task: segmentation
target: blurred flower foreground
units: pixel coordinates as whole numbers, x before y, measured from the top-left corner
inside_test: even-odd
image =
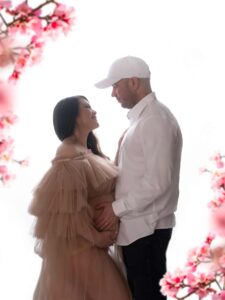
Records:
[[[41,61],[44,48],[46,44],[49,40],[56,39],[62,34],[66,35],[72,28],[75,21],[74,12],[74,8],[53,0],[39,1],[35,0],[25,1],[13,6],[14,1],[0,0],[0,180],[2,187],[8,183],[16,177],[14,165],[16,164],[22,166],[28,165],[28,159],[17,160],[14,156],[14,140],[11,134],[12,129],[15,125],[18,119],[14,110],[15,98],[15,87],[18,83],[24,71],[28,68]]]
[[[210,210],[210,225],[211,231],[200,246],[193,249],[189,252],[185,266],[183,269],[178,269],[173,272],[167,272],[161,280],[160,282],[161,288],[161,292],[166,295],[175,299],[185,299],[187,298],[200,299],[225,300],[225,176],[224,157],[219,153],[217,153],[211,157],[211,168],[202,168],[200,172],[210,174],[210,187],[212,190],[212,198],[208,205]]]

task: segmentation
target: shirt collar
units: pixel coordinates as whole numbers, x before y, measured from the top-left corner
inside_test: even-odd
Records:
[[[131,109],[129,111],[127,115],[128,118],[131,123],[138,119],[138,118],[141,114],[144,109],[148,104],[152,102],[156,99],[155,94],[153,91],[152,93],[151,93],[147,95],[143,98]]]

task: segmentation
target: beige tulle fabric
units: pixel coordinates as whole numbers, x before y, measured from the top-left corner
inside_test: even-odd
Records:
[[[41,271],[36,289],[35,290],[33,300],[129,300],[131,297],[125,280],[109,253],[108,249],[100,248],[96,245],[99,235],[100,234],[94,226],[93,219],[95,212],[94,206],[102,201],[102,196],[112,194],[114,190],[115,182],[117,175],[117,170],[115,166],[107,160],[95,155],[89,151],[85,153],[81,153],[68,157],[60,155],[56,155],[51,167],[34,191],[34,197],[30,206],[29,212],[37,217],[34,229],[34,236],[37,238],[36,243],[35,250],[43,259]]]

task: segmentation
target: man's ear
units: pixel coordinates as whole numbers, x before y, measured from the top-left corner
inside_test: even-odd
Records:
[[[133,77],[131,78],[129,78],[129,86],[133,91],[134,89],[134,91],[138,89],[140,82],[139,78]]]

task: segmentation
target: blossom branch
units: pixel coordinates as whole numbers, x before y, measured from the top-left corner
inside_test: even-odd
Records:
[[[18,23],[23,23],[28,21],[29,19],[29,17],[37,17],[36,14],[36,12],[40,11],[42,8],[50,4],[60,5],[59,3],[54,0],[48,0],[36,7],[31,9],[31,11],[18,17],[16,17],[16,11],[12,10],[8,10],[7,12],[12,15],[14,15],[13,21],[12,21],[8,23],[6,21],[2,15],[1,13],[0,15],[6,27],[7,27],[6,30],[0,30],[0,35],[3,34],[7,34],[8,32],[8,28]],[[45,19],[50,16],[47,15],[46,17],[42,17],[38,16],[38,18],[43,19]],[[28,0],[24,3],[28,4]]]
[[[0,17],[5,26],[9,26],[8,25],[5,19],[1,13],[0,12]],[[1,35],[1,30],[0,33]]]
[[[10,172],[10,164],[15,163],[22,165],[27,165],[27,160],[18,160],[13,157],[14,149],[14,140],[10,136],[9,131],[15,124],[17,117],[13,112],[13,107],[8,93],[12,88],[12,83],[17,83],[20,78],[22,73],[27,67],[39,62],[43,52],[43,49],[48,39],[54,38],[62,33],[67,33],[72,27],[74,20],[74,7],[69,7],[54,0],[48,0],[41,3],[37,6],[33,8],[28,5],[28,0],[22,2],[14,8],[12,8],[12,2],[9,0],[5,1],[0,1],[0,19],[1,23],[0,32],[0,70],[6,66],[12,66],[12,72],[6,80],[1,78],[0,72],[0,181],[5,184],[15,177]],[[45,6],[54,4],[48,13],[42,13]],[[26,37],[24,38],[20,39],[20,37]]]

